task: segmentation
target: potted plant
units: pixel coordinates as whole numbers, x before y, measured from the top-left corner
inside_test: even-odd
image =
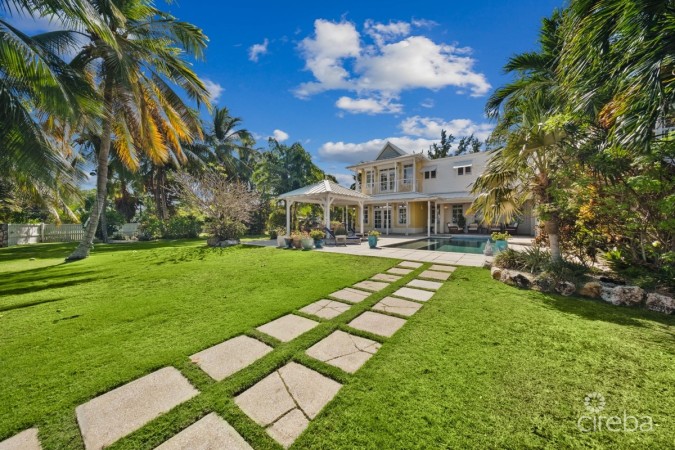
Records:
[[[319,249],[323,248],[325,233],[321,230],[317,229],[310,231],[310,237],[314,240],[314,244],[317,249]]]
[[[276,229],[276,234],[277,246],[281,248],[287,246],[286,239],[289,236],[286,236],[286,232],[285,228],[280,227]]]
[[[301,245],[303,250],[310,250],[313,248],[314,244],[314,240],[307,231],[303,231],[301,234]]]
[[[377,247],[378,237],[380,236],[380,232],[376,230],[371,230],[368,234],[368,240],[369,246],[372,250],[373,249]]]
[[[466,219],[463,214],[460,214],[457,218],[457,223],[459,230],[460,233],[463,233],[465,230],[466,223]]]
[[[508,232],[494,232],[491,234],[491,238],[495,243],[495,250],[499,252],[508,249],[508,239],[511,237]]]
[[[302,248],[302,235],[300,231],[296,230],[295,230],[291,232],[292,247],[298,249]]]

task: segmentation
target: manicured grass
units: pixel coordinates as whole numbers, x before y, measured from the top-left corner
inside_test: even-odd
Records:
[[[428,264],[344,313],[286,344],[256,332],[253,328],[393,265],[393,260],[285,250],[245,248],[218,250],[203,248],[201,242],[180,241],[99,247],[93,258],[78,263],[59,265],[69,246],[51,245],[0,250],[0,399],[0,440],[31,425],[39,425],[44,449],[82,449],[74,413],[75,406],[105,391],[166,365],[176,366],[202,393],[113,445],[114,449],[151,449],[211,411],[219,413],[255,448],[280,448],[265,432],[235,406],[233,397],[292,359],[343,383],[343,389],[292,447],[312,449],[393,448],[668,448],[675,440],[675,318],[645,311],[614,307],[598,302],[521,291],[491,280],[485,269],[459,268],[445,285],[393,338],[384,339],[351,329],[345,324],[425,269]],[[188,361],[188,355],[243,332],[275,346],[275,350],[245,370],[216,383]],[[303,355],[305,350],[337,328],[385,343],[378,353],[353,376]],[[605,416],[650,415],[655,423],[653,432],[582,432],[577,429],[577,418],[585,413],[583,397],[594,390],[606,396]]]

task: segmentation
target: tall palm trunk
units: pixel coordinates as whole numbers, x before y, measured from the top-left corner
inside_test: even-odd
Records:
[[[112,125],[112,112],[113,84],[110,77],[106,77],[104,87],[104,103],[105,111],[103,119],[101,142],[97,159],[97,195],[95,200],[84,236],[77,248],[66,259],[66,261],[73,261],[83,259],[89,256],[90,250],[93,245],[95,234],[103,208],[107,194],[108,169],[109,155],[111,145]]]
[[[562,260],[562,256],[560,244],[559,228],[559,224],[557,214],[553,214],[552,217],[545,221],[544,222],[544,227],[548,235],[550,252],[551,252],[551,259],[554,263]]]

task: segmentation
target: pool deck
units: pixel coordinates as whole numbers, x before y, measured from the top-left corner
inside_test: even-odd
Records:
[[[480,254],[445,252],[389,247],[389,245],[400,244],[425,238],[427,235],[411,235],[407,236],[401,235],[383,235],[378,238],[378,248],[370,249],[366,241],[359,245],[351,244],[344,246],[326,246],[322,249],[316,249],[312,250],[330,253],[335,253],[409,260],[423,262],[431,262],[465,266],[482,267],[489,258]],[[519,250],[531,245],[532,237],[524,236],[515,236],[510,239],[509,247]],[[245,241],[243,245],[250,245],[270,247],[277,247],[276,240]],[[430,237],[482,237],[488,239],[489,235],[444,235],[438,234]]]

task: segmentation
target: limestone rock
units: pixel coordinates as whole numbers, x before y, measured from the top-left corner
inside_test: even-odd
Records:
[[[491,274],[492,278],[499,281],[502,274],[502,269],[498,267],[494,266],[491,269]]]
[[[601,298],[605,301],[615,305],[634,306],[638,306],[643,302],[645,295],[644,290],[637,286],[619,286],[607,284],[603,284],[601,291]]]
[[[601,283],[597,281],[591,281],[584,284],[578,293],[583,296],[592,298],[596,298],[596,299],[601,297],[602,287]]]
[[[656,293],[649,293],[646,298],[646,308],[654,311],[661,312],[667,314],[675,314],[675,299],[671,297],[664,295]]]
[[[544,292],[550,292],[554,290],[555,285],[555,281],[552,275],[548,272],[543,272],[535,277],[532,283],[532,289],[537,291]]]
[[[500,277],[500,281],[506,284],[524,289],[528,289],[532,284],[533,278],[530,274],[526,274],[521,272],[505,270],[503,270]]]
[[[564,296],[570,296],[574,294],[576,290],[576,285],[573,283],[569,281],[561,281],[557,283],[554,290]]]

